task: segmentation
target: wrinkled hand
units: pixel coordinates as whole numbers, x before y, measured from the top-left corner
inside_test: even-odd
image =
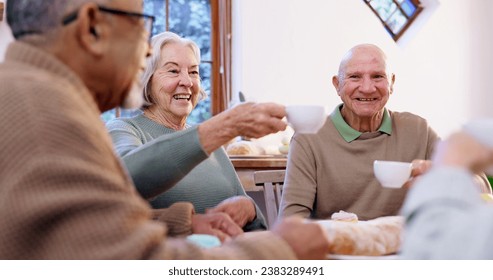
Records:
[[[206,234],[213,235],[217,237],[223,242],[231,238],[232,237],[237,236],[243,233],[243,231],[227,214],[223,213],[212,213],[208,214],[196,214],[192,216],[192,232],[199,234]]]
[[[474,173],[478,173],[482,171],[487,167],[493,164],[493,150],[481,144],[468,134],[461,132],[453,134],[446,140],[439,143],[433,158],[433,162],[438,166],[442,165],[459,167],[468,169]]]
[[[301,217],[288,217],[273,226],[272,232],[279,235],[282,238],[289,244],[295,253],[298,259],[325,259],[329,251],[329,243],[324,229],[319,224],[310,222],[305,222]]]
[[[242,103],[234,107],[220,113],[199,125],[198,130],[199,139],[204,151],[209,154],[216,150],[224,144],[228,143],[232,139],[239,136],[251,138],[257,138],[286,129],[287,124],[282,120],[286,115],[285,107],[281,105],[273,103],[253,103]]]
[[[229,114],[237,131],[235,136],[243,136],[251,138],[259,138],[263,136],[285,130],[287,125],[282,119],[286,116],[286,111],[284,106],[273,103],[253,103],[249,102],[247,103],[242,103],[225,112],[227,114]]]
[[[432,165],[432,161],[430,160],[424,160],[416,159],[412,161],[412,165],[411,178],[403,186],[409,188],[413,184],[416,179],[416,178],[425,173],[430,169]]]
[[[228,214],[238,226],[242,228],[249,222],[253,221],[256,216],[256,211],[255,206],[253,202],[250,198],[243,196],[235,196],[225,200],[220,203],[215,207],[207,210],[206,213],[218,213],[222,212]]]
[[[432,161],[430,160],[423,160],[417,159],[412,161],[412,168],[411,175],[412,177],[416,177],[421,175],[425,173],[430,169],[432,165]]]

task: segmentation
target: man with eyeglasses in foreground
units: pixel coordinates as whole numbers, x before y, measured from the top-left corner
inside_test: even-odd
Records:
[[[130,108],[139,107],[142,101],[139,76],[145,65],[145,58],[150,55],[149,39],[153,18],[142,14],[142,1],[113,0],[99,1],[73,0],[8,0],[7,5],[7,20],[16,39],[8,48],[4,62],[0,64],[0,131],[0,225],[0,259],[285,259],[309,259],[324,258],[328,250],[327,240],[319,224],[305,223],[298,218],[284,220],[270,231],[242,235],[227,214],[200,217],[194,214],[190,203],[177,203],[154,214],[146,202],[139,196],[121,163],[113,152],[110,139],[100,117],[100,113],[118,106]],[[263,135],[285,129],[285,124],[280,119],[286,114],[282,106],[271,104],[258,113],[260,119],[252,131]],[[230,238],[219,247],[203,250],[182,238],[188,234],[221,232]]]

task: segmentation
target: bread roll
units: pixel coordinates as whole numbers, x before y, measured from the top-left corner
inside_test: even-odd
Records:
[[[234,142],[228,145],[226,149],[227,154],[230,155],[251,155],[249,156],[261,155],[265,153],[262,149],[255,144],[249,141],[237,141],[239,142]]]
[[[401,244],[401,236],[404,224],[404,218],[400,216],[389,216],[367,221],[360,221],[356,223],[351,223],[327,220],[318,222],[326,229],[330,246],[330,254],[345,255],[378,256],[392,254],[398,251]]]

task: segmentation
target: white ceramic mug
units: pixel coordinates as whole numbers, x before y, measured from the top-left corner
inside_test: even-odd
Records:
[[[286,105],[287,118],[288,122],[297,134],[298,133],[312,134],[318,132],[319,129],[324,125],[326,118],[325,110],[323,106],[317,105]]]
[[[375,160],[373,165],[375,177],[376,177],[383,187],[392,188],[401,188],[409,179],[411,175],[412,167],[412,163],[408,162],[386,161],[379,160]]]

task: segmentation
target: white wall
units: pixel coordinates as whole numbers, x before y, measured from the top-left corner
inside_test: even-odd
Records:
[[[419,30],[403,44],[396,44],[384,30],[376,17],[361,0],[233,0],[234,15],[233,20],[233,61],[234,77],[233,92],[243,91],[250,100],[279,102],[284,104],[307,103],[324,104],[329,112],[340,102],[331,84],[331,76],[336,73],[341,56],[353,45],[365,42],[377,44],[387,52],[396,74],[395,92],[389,101],[388,108],[399,111],[410,111],[427,118],[440,135],[446,136],[469,119],[480,117],[493,117],[493,96],[490,85],[493,78],[493,16],[493,0],[439,0],[440,4]],[[0,61],[3,60],[6,47],[13,39],[5,19],[0,24]]]
[[[6,50],[7,46],[13,39],[9,28],[6,22],[5,10],[4,9],[3,21],[0,22],[0,62],[4,60],[4,54]],[[5,0],[2,1],[6,4],[8,2]]]
[[[427,118],[432,126],[442,137],[446,136],[469,119],[481,116],[493,116],[488,104],[493,107],[493,98],[489,94],[489,83],[493,74],[492,58],[493,36],[492,26],[493,0],[440,0],[437,8],[411,38],[406,38],[406,44],[396,44],[385,31],[377,18],[361,0],[247,0],[233,0],[234,7],[233,26],[233,92],[243,91],[251,101],[276,101],[284,104],[303,103],[313,103],[324,104],[330,112],[340,101],[331,83],[331,78],[337,71],[340,58],[352,46],[361,43],[375,43],[385,50],[393,66],[396,77],[395,91],[388,104],[391,110],[413,112]]]
[[[473,0],[482,4],[471,9],[470,14],[471,21],[469,31],[470,37],[468,41],[471,52],[471,62],[469,66],[469,71],[464,79],[470,80],[470,89],[467,93],[467,98],[469,102],[471,113],[474,117],[493,117],[493,89],[492,85],[493,79],[493,31],[491,27],[493,26],[493,1],[487,0]]]

